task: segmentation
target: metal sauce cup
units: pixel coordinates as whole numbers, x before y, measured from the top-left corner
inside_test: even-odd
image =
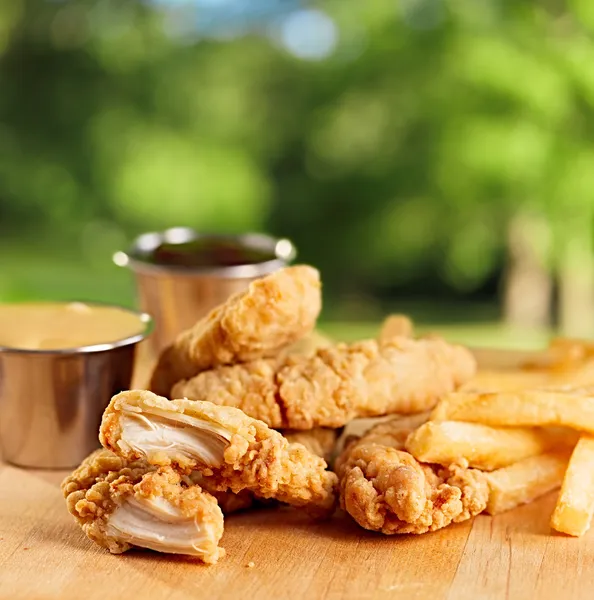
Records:
[[[130,311],[139,316],[145,327],[141,333],[115,342],[58,350],[32,350],[0,346],[0,451],[3,459],[16,465],[27,467],[61,469],[75,467],[99,445],[98,432],[102,414],[113,395],[129,388],[132,376],[136,345],[152,331],[152,320],[148,314]],[[85,303],[92,307],[97,304]]]
[[[253,281],[285,266],[295,258],[296,253],[293,245],[288,239],[279,239],[261,234],[246,234],[237,236],[200,234],[189,228],[176,227],[159,233],[147,233],[136,238],[128,252],[117,252],[113,258],[116,265],[130,267],[135,274],[141,308],[155,317],[155,333],[151,336],[152,352],[157,354],[174,340],[179,333],[191,327],[212,309],[227,300],[229,296],[244,289]],[[231,242],[248,250],[256,250],[269,253],[272,258],[263,262],[230,266],[197,267],[157,264],[148,261],[154,251],[163,244],[173,245],[184,244],[198,240]]]

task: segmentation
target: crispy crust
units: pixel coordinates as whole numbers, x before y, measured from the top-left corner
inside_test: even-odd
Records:
[[[483,511],[487,503],[489,491],[485,475],[481,472],[459,464],[443,467],[419,463],[413,456],[402,450],[409,432],[396,419],[380,425],[361,438],[350,443],[337,461],[336,470],[338,474],[341,506],[364,528],[388,534],[423,533],[443,528],[453,522],[462,522]]]
[[[405,315],[399,314],[392,314],[385,318],[382,324],[378,338],[381,342],[385,342],[395,337],[403,337],[412,338],[414,335],[414,326],[412,320]]]
[[[207,477],[198,471],[193,471],[190,475],[191,481],[199,485],[215,497],[221,509],[225,515],[273,503],[259,497],[253,492],[246,489],[236,494],[229,491],[217,491],[216,478]],[[317,428],[309,431],[284,431],[280,433],[291,443],[300,443],[310,452],[319,456],[329,463],[339,434],[339,430]]]
[[[123,439],[120,419],[123,410],[139,410],[146,413],[154,409],[167,412],[174,418],[176,413],[190,416],[226,429],[231,435],[231,439],[224,452],[224,463],[217,467],[203,464],[186,456],[173,456],[162,454],[146,457],[151,462],[164,466],[174,466],[188,474],[197,469],[208,477],[214,490],[238,493],[245,489],[251,491],[261,498],[273,498],[292,505],[305,508],[316,516],[325,516],[334,512],[336,501],[335,493],[336,475],[326,470],[327,465],[323,459],[311,453],[301,444],[290,444],[280,433],[269,428],[263,422],[250,418],[236,408],[217,406],[208,402],[181,400],[169,401],[150,392],[135,390],[121,393],[114,397],[104,414],[100,432],[100,440],[103,445],[129,460],[144,458]]]
[[[371,340],[319,349],[311,356],[291,355],[283,360],[265,359],[206,371],[187,381],[180,381],[172,390],[174,396],[208,401],[221,405],[234,406],[275,428],[308,429],[315,427],[337,428],[358,417],[370,417],[393,413],[412,413],[424,411],[433,407],[441,396],[455,390],[474,375],[476,365],[471,353],[463,347],[451,345],[440,339],[428,339],[416,340],[400,337],[381,343]]]
[[[198,485],[204,490],[213,496],[216,500],[224,515],[246,510],[254,507],[263,502],[256,497],[254,493],[248,490],[243,490],[236,494],[229,491],[221,491],[217,489],[216,480],[204,475],[199,471],[193,471],[188,475],[183,476],[193,484]]]
[[[323,428],[314,428],[314,429],[303,431],[285,430],[281,432],[284,436],[291,444],[296,443],[302,444],[309,452],[321,457],[328,463],[329,463],[339,436],[340,430]]]
[[[61,487],[69,511],[90,539],[116,554],[124,552],[132,547],[129,543],[121,540],[109,533],[108,526],[109,515],[130,495],[137,499],[157,497],[162,497],[181,511],[183,515],[213,526],[215,536],[202,559],[205,563],[215,563],[225,552],[217,545],[223,533],[223,517],[215,499],[204,491],[197,485],[188,485],[177,472],[170,468],[158,468],[142,460],[127,461],[108,450],[102,449],[93,453],[70,475],[62,482]]]
[[[247,290],[234,295],[181,335],[161,354],[152,376],[150,386],[154,392],[167,397],[176,381],[192,377],[202,371],[216,366],[248,361],[277,354],[279,350],[303,337],[313,329],[321,308],[321,285],[318,271],[310,266],[301,265],[283,269],[251,283]]]

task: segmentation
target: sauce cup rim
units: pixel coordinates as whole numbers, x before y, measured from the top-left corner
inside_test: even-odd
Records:
[[[294,245],[289,239],[261,233],[251,232],[240,234],[201,233],[189,227],[174,227],[158,232],[147,232],[140,235],[134,240],[127,251],[118,251],[113,256],[113,262],[119,267],[131,267],[134,271],[157,272],[180,275],[199,276],[223,276],[227,278],[249,278],[269,274],[291,262],[296,257],[296,250]],[[142,254],[151,252],[164,242],[174,244],[180,244],[200,239],[225,240],[243,243],[246,247],[255,246],[265,247],[275,256],[267,261],[228,266],[188,266],[155,264],[142,259]]]

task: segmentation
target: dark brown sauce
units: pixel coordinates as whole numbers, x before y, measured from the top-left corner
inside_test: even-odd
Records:
[[[178,244],[163,243],[151,252],[140,257],[143,261],[158,265],[186,267],[229,267],[267,262],[276,258],[275,254],[271,251],[252,247],[248,247],[236,241],[220,239],[200,239]]]

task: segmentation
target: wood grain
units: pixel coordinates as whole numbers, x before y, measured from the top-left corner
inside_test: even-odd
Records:
[[[556,495],[496,517],[479,516],[476,520],[422,536],[387,537],[364,531],[343,513],[326,522],[316,523],[298,511],[290,509],[267,509],[227,517],[222,543],[228,554],[217,566],[206,567],[188,559],[137,551],[114,557],[88,540],[68,514],[58,486],[65,473],[19,469],[0,463],[0,600],[137,598],[174,600],[195,597],[212,600],[232,598],[285,599],[371,599],[396,598],[437,600],[512,599],[590,600],[594,583],[594,532],[576,540],[551,533],[548,524]],[[146,377],[146,368],[140,370],[139,378]]]

